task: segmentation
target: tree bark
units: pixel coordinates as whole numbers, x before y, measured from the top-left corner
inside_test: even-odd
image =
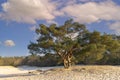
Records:
[[[64,61],[64,68],[67,69],[71,67],[72,66],[71,57],[67,56],[68,57],[64,58],[63,63]]]
[[[72,55],[69,53],[62,53],[58,52],[59,56],[61,56],[62,60],[63,58],[64,68],[67,69],[72,66]]]
[[[68,58],[68,64],[70,68],[72,65],[72,60],[70,59],[72,59],[69,55]]]
[[[67,69],[69,68],[69,63],[67,59],[62,60],[64,61],[64,68]]]

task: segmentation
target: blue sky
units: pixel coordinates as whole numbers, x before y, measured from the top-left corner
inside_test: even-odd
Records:
[[[47,25],[52,24],[50,23],[55,23],[59,25],[63,24],[67,19],[72,18],[76,21],[81,23],[85,24],[90,31],[92,31],[96,30],[101,32],[102,33],[106,32],[107,33],[114,33],[118,35],[120,34],[120,0],[0,0],[0,56],[25,56],[29,54],[27,47],[30,41],[35,41],[36,37],[35,31],[34,31],[38,26],[39,24],[43,23]]]

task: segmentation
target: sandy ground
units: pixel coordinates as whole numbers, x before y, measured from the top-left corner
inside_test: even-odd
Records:
[[[6,74],[9,76],[0,76],[0,80],[120,80],[120,66],[73,66],[73,67],[69,69],[59,68],[51,68],[44,70],[46,69],[41,70],[41,68],[35,68],[35,66],[32,70],[31,68],[33,67],[29,68],[25,67],[20,68],[22,67],[16,68],[12,67],[8,66],[10,67],[0,67],[0,75],[3,74],[2,71],[3,71],[5,75]],[[8,72],[11,72],[11,74],[10,73],[8,74]],[[8,70],[8,71],[6,70],[7,68]],[[13,74],[14,72],[15,74]],[[11,75],[12,73],[13,75]]]
[[[23,66],[16,67],[10,66],[0,66],[0,77],[14,75],[25,74],[31,72],[35,72],[33,71],[39,70],[43,71],[55,68],[59,68],[57,67],[37,67]],[[62,66],[61,65],[61,67],[62,67]]]

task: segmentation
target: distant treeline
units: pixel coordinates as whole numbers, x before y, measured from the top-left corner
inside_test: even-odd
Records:
[[[22,57],[0,57],[0,66],[17,66],[22,65],[22,61],[26,58]]]
[[[0,66],[20,66],[24,65],[33,66],[42,66],[40,67],[49,66],[57,66],[62,65],[62,64],[59,59],[59,56],[58,56],[54,54],[46,54],[45,56],[33,55],[28,56],[24,57],[0,57]]]

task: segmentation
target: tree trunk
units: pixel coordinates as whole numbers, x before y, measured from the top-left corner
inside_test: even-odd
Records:
[[[67,69],[69,68],[69,63],[67,59],[62,60],[64,61],[64,68]]]
[[[62,59],[64,64],[64,68],[67,69],[70,67],[71,67],[72,63],[72,55],[71,55],[67,53],[66,56],[63,52],[63,54],[59,52],[58,53],[59,55]]]
[[[69,55],[68,58],[68,64],[70,68],[72,65],[72,63],[71,59],[72,59]]]
[[[65,57],[63,61],[64,61],[64,68],[67,69],[70,67],[71,67],[72,64],[71,59],[68,55],[66,59]]]

